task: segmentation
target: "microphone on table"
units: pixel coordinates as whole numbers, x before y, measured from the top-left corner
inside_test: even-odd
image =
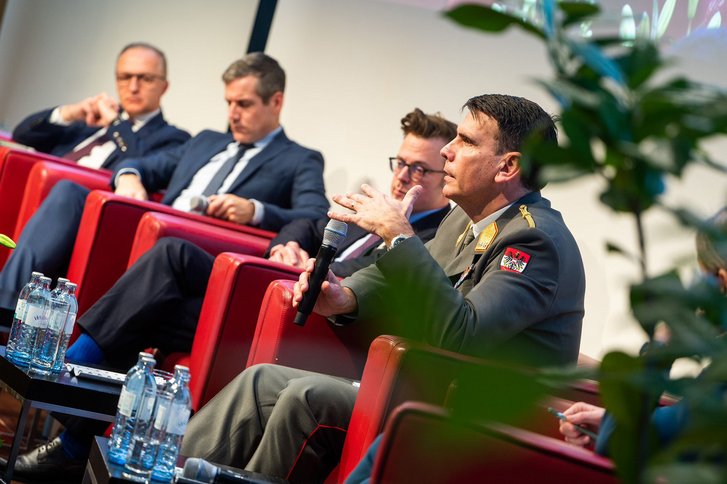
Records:
[[[209,205],[208,197],[201,195],[193,195],[189,201],[189,205],[190,211],[196,213],[204,215],[206,212]]]
[[[203,459],[191,457],[186,460],[183,469],[182,477],[186,479],[191,479],[196,482],[209,483],[233,483],[237,484],[242,483],[250,483],[251,481],[246,477],[238,473],[214,465]]]
[[[309,280],[309,289],[304,293],[296,315],[294,319],[294,323],[300,326],[304,325],[314,306],[320,292],[322,283],[325,281],[331,263],[337,251],[339,244],[345,239],[347,231],[347,224],[336,220],[330,220],[324,230],[324,235],[322,244],[316,256],[314,268]]]

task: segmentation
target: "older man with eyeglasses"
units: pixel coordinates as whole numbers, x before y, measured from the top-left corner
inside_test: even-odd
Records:
[[[42,111],[29,116],[18,125],[13,133],[13,140],[42,152],[48,153],[75,161],[80,165],[95,168],[114,169],[118,163],[127,158],[140,157],[183,144],[190,137],[188,133],[168,124],[162,114],[160,106],[161,98],[168,89],[166,57],[162,51],[149,44],[138,42],[129,44],[123,48],[118,56],[116,66],[116,82],[118,101],[104,92],[77,102]]]

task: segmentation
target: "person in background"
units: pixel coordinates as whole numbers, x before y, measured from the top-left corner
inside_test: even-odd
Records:
[[[137,42],[126,45],[117,57],[115,76],[118,100],[103,92],[72,104],[63,105],[30,115],[19,124],[12,133],[13,140],[42,152],[72,160],[83,166],[113,170],[124,159],[144,156],[180,145],[189,139],[189,134],[167,123],[161,111],[161,99],[169,87],[166,56],[161,50],[148,43]]]
[[[615,427],[615,420],[604,408],[583,402],[576,402],[563,412],[568,420],[559,422],[559,430],[567,442],[581,447],[594,446],[595,453],[607,456],[609,443]],[[723,294],[727,292],[727,247],[723,244],[715,244],[713,238],[705,231],[698,231],[696,238],[697,259],[705,280],[709,283],[717,286]],[[661,445],[666,446],[678,437],[688,421],[688,403],[683,400],[675,404],[656,408],[651,417],[651,424],[659,438]],[[727,207],[724,207],[708,221],[711,227],[722,234],[727,234]],[[667,344],[670,338],[669,328],[660,323],[653,339],[659,344]],[[596,441],[575,429],[576,425],[583,426],[599,434]]]
[[[277,231],[290,221],[301,218],[318,218],[325,214],[329,204],[325,196],[322,154],[301,146],[288,138],[279,122],[284,99],[285,73],[276,60],[262,53],[252,53],[231,64],[222,75],[231,133],[221,133],[206,129],[181,146],[140,158],[127,159],[118,165],[111,181],[118,195],[145,200],[150,192],[166,189],[162,203],[182,211],[190,211],[194,198],[203,198],[208,201],[205,215],[231,222],[255,226],[268,230]],[[14,251],[0,274],[0,315],[9,326],[18,293],[33,271],[39,271],[52,278],[64,275],[70,259],[89,189],[65,180],[56,184],[25,228]]]
[[[189,210],[193,196],[206,196],[209,201],[206,215],[236,223],[253,225],[270,230],[277,230],[290,221],[300,218],[317,218],[323,216],[328,208],[323,179],[323,158],[319,152],[303,147],[287,138],[279,121],[285,85],[285,73],[276,60],[262,53],[254,53],[232,63],[223,74],[231,134],[205,130],[178,148],[147,157],[127,160],[118,167],[114,176],[117,193],[139,199],[147,198],[147,193],[167,187],[163,202],[181,210]],[[19,285],[32,269],[55,275],[68,261],[87,193],[85,188],[68,183],[54,187],[56,198],[51,194],[33,218],[35,233],[48,240],[49,225],[59,225],[72,242],[64,245],[57,235],[45,242],[26,237],[30,222],[19,242],[19,251],[14,252],[0,276],[0,304],[8,308],[14,307]],[[94,432],[102,433],[107,425],[83,419],[64,420],[66,429],[59,437],[18,457],[14,474],[19,480],[36,481],[59,479],[78,482],[83,472]],[[38,256],[37,248],[42,242],[57,260],[50,265]],[[129,294],[115,309],[130,308],[143,313],[146,307],[134,305]],[[79,205],[75,211],[47,212],[49,202],[66,208],[69,203]],[[183,331],[183,322],[176,321],[179,333]],[[81,351],[83,344],[76,343],[74,351]],[[111,345],[122,347],[120,339]]]

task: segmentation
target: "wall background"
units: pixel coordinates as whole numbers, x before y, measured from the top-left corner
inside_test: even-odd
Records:
[[[494,37],[459,28],[422,3],[412,0],[399,4],[374,0],[279,0],[266,52],[278,59],[289,74],[283,122],[290,137],[323,152],[326,160],[325,176],[329,195],[357,188],[365,180],[386,191],[390,177],[386,158],[395,154],[400,142],[399,118],[414,107],[440,112],[456,122],[461,119],[460,106],[471,96],[487,92],[500,92],[528,97],[552,112],[556,106],[532,80],[551,76],[541,45],[517,31]],[[128,0],[119,3],[106,0],[8,0],[0,34],[0,128],[10,129],[27,114],[46,107],[78,100],[103,90],[114,94],[114,61],[119,49],[128,42],[142,40],[157,44],[168,55],[170,88],[163,101],[166,118],[193,133],[208,128],[223,130],[226,126],[220,74],[228,64],[245,52],[257,4],[255,0]],[[563,214],[580,244],[588,278],[586,314],[581,350],[596,359],[614,347],[636,352],[645,337],[627,311],[627,285],[638,277],[634,266],[604,250],[607,239],[634,248],[635,236],[631,220],[604,211],[598,202],[599,180],[587,179],[545,188],[544,193]],[[669,218],[657,212],[647,220],[648,242],[655,249],[649,262],[654,274],[682,260],[687,272],[694,267],[693,234],[675,227]],[[727,51],[724,30],[698,39],[689,39],[672,48],[681,58],[673,69],[726,87],[721,65]],[[705,217],[724,205],[727,178],[695,168],[681,181],[670,181],[667,203],[685,205]],[[717,159],[724,159],[727,147],[724,136],[709,146]]]

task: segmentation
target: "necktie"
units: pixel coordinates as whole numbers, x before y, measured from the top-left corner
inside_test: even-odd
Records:
[[[213,177],[201,195],[206,196],[216,194],[237,163],[248,149],[254,147],[254,144],[240,144],[237,153],[224,162],[224,163]]]
[[[467,225],[466,231],[464,234],[462,242],[461,242],[457,251],[458,254],[469,244],[474,240],[474,232],[471,223]]]
[[[97,138],[80,149],[72,151],[64,155],[64,158],[72,161],[77,162],[84,157],[90,155],[91,151],[96,147],[100,146],[106,143],[111,139],[107,132]]]
[[[381,244],[382,239],[378,236],[374,234],[369,234],[365,240],[355,249],[347,255],[344,260],[350,260],[361,256],[367,253],[368,250],[372,248]]]

